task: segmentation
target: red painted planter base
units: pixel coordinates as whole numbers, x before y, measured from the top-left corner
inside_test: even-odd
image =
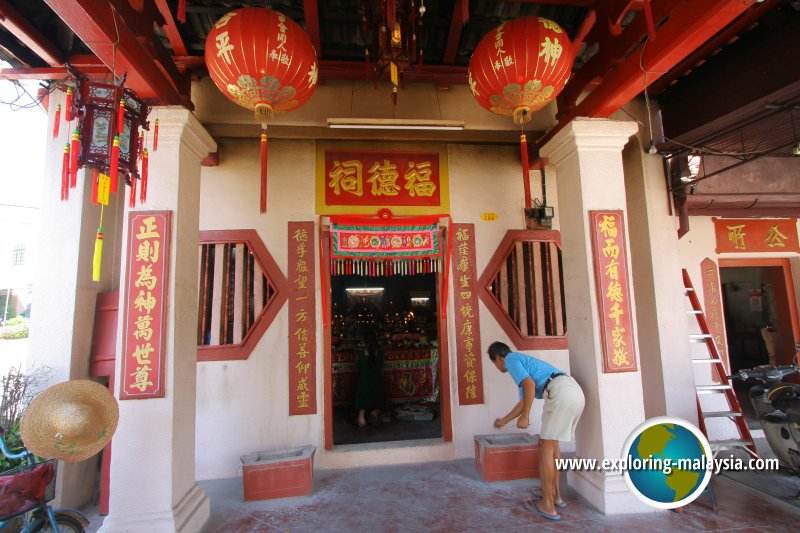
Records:
[[[308,445],[274,452],[259,452],[240,457],[243,464],[243,484],[245,501],[253,501],[298,496],[311,495],[313,490],[313,459],[316,447]]]
[[[484,481],[491,482],[531,478],[538,478],[538,435],[520,434],[479,435],[474,437],[475,445],[475,460],[476,468]]]

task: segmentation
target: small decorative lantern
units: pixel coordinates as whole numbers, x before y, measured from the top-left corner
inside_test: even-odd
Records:
[[[563,89],[570,75],[574,57],[571,41],[564,30],[555,22],[541,17],[522,17],[502,24],[484,36],[475,49],[468,68],[468,82],[474,98],[483,107],[495,114],[513,116],[515,124],[523,124],[531,120],[533,112],[540,110],[556,97]],[[527,145],[525,133],[520,138],[526,208],[530,209],[531,205]]]
[[[210,76],[220,90],[232,101],[255,112],[255,119],[262,123],[261,148],[261,213],[266,211],[267,122],[277,113],[292,111],[303,105],[313,93],[317,84],[318,70],[316,54],[310,39],[300,26],[284,15],[266,8],[242,8],[228,13],[219,19],[208,33],[205,48],[205,60]]]

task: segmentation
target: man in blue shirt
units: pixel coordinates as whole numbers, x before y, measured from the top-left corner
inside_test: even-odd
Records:
[[[539,443],[539,474],[542,488],[540,492],[533,490],[533,498],[525,502],[525,508],[534,513],[552,520],[562,519],[555,509],[567,507],[560,493],[559,472],[556,467],[556,459],[560,458],[559,440],[567,441],[573,439],[576,426],[584,407],[585,399],[581,388],[572,377],[546,362],[522,353],[512,352],[508,346],[501,342],[493,342],[488,349],[489,357],[499,371],[510,374],[519,389],[519,401],[506,416],[495,420],[494,427],[498,429],[517,418],[517,428],[526,429],[529,425],[529,416],[534,397],[545,401]]]

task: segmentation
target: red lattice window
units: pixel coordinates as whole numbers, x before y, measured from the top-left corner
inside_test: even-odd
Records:
[[[287,295],[286,279],[254,230],[200,231],[199,245],[200,249],[197,341],[198,345],[198,361],[210,361],[247,359],[286,299]]]
[[[559,231],[509,230],[481,276],[479,282],[481,299],[518,349],[567,349],[567,332],[563,285],[563,274]]]

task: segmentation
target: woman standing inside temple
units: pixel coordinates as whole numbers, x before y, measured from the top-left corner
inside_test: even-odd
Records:
[[[359,350],[357,362],[359,372],[356,391],[355,405],[358,415],[357,421],[359,428],[366,427],[366,413],[370,412],[371,420],[375,423],[381,420],[381,415],[385,408],[386,403],[384,382],[382,373],[383,367],[383,352],[379,349],[376,335],[374,330],[366,330],[363,337],[365,346],[363,350]]]

